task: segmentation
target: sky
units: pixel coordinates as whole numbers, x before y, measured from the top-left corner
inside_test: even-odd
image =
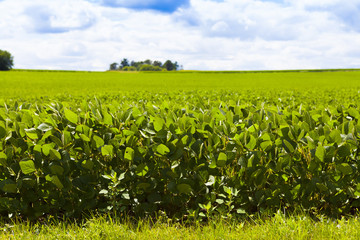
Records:
[[[14,57],[14,68],[104,71],[114,62],[119,62],[124,58],[137,61],[149,59],[163,61],[169,59],[177,62],[187,70],[270,70],[293,69],[344,68],[360,68],[360,0],[202,0],[81,0],[0,0],[0,49],[9,51]]]

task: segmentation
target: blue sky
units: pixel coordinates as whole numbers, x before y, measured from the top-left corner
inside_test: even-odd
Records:
[[[104,6],[111,7],[119,7],[132,9],[137,10],[153,10],[165,13],[172,13],[178,9],[180,7],[185,7],[189,5],[190,1],[188,0],[179,0],[175,1],[169,0],[149,0],[145,1],[141,0],[130,0],[132,1],[126,0],[87,0],[90,2],[96,3]]]
[[[15,68],[46,69],[106,70],[111,62],[119,62],[123,58],[134,60],[150,59],[163,61],[167,59],[176,60],[186,69],[213,70],[307,69],[314,68],[360,68],[360,0],[236,0],[150,0],[146,1],[134,0],[7,0],[0,0],[0,49],[11,51],[15,58]]]

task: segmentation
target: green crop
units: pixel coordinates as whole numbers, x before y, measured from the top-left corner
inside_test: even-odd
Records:
[[[277,89],[209,90],[182,91],[175,88],[170,91],[144,91],[99,92],[96,97],[80,95],[76,88],[74,95],[58,95],[30,100],[17,100],[8,97],[0,102],[0,214],[12,217],[18,216],[34,219],[48,215],[63,215],[67,217],[77,217],[89,211],[109,212],[115,211],[137,216],[148,216],[161,212],[180,218],[208,218],[219,214],[224,217],[263,211],[275,212],[280,208],[290,211],[300,208],[307,212],[317,212],[332,216],[345,215],[355,212],[360,205],[360,180],[358,146],[360,128],[359,97],[357,87],[351,88]]]
[[[68,94],[72,96],[85,96],[98,95],[102,93],[111,94],[117,94],[121,92],[146,91],[167,92],[186,90],[186,91],[201,90],[231,90],[235,91],[252,90],[258,89],[263,90],[270,89],[274,91],[291,90],[326,89],[330,90],[337,89],[349,89],[360,88],[360,71],[320,72],[252,72],[248,73],[240,72],[229,73],[223,72],[170,72],[146,73],[142,72],[138,73],[98,72],[21,72],[11,71],[9,72],[0,72],[0,98],[19,98],[27,100],[37,97],[53,97],[59,95]]]

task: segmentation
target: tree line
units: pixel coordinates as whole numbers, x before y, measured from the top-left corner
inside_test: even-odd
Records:
[[[144,61],[130,61],[125,58],[119,63],[115,62],[111,64],[109,70],[133,71],[174,71],[178,70],[183,67],[179,65],[177,61],[173,62],[171,60],[167,60],[163,63],[160,61],[155,60],[155,61],[148,59]],[[14,62],[14,57],[7,51],[0,49],[0,71],[9,70],[13,68]]]
[[[173,62],[171,60],[167,60],[163,63],[160,61],[155,60],[155,61],[148,59],[144,61],[130,61],[126,58],[125,58],[119,63],[113,62],[115,63],[110,64],[109,70],[116,71],[114,70],[129,71],[175,71],[180,69],[180,67],[177,61]]]

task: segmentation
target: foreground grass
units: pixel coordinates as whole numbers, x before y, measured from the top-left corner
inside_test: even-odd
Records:
[[[212,239],[319,239],[360,239],[360,221],[358,217],[354,217],[349,219],[333,220],[322,218],[316,221],[304,215],[300,216],[285,217],[281,214],[277,214],[273,217],[266,220],[249,218],[248,220],[229,223],[225,221],[215,221],[205,224],[191,224],[186,226],[182,224],[161,221],[153,224],[148,221],[141,221],[136,224],[134,224],[129,221],[125,222],[110,218],[98,217],[87,221],[83,224],[72,224],[61,222],[55,222],[48,224],[39,224],[31,225],[27,223],[6,224],[2,224],[0,230],[0,239],[109,239]]]

